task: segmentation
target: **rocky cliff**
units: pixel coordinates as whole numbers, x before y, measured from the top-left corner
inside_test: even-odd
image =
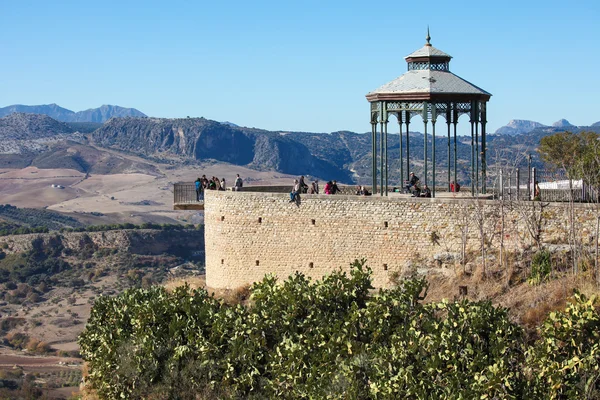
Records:
[[[149,255],[157,255],[165,253],[176,254],[185,254],[204,250],[204,230],[180,230],[174,231],[145,229],[146,230],[120,230],[100,232],[80,232],[15,235],[0,237],[0,250],[7,254],[20,253],[32,249],[32,242],[37,238],[41,238],[45,244],[62,244],[65,248],[77,251],[90,244],[99,249],[103,248],[116,249],[134,254]]]
[[[181,161],[198,161],[210,159],[259,169],[274,170],[291,174],[309,174],[347,182],[351,180],[350,173],[330,160],[316,157],[304,144],[292,139],[286,134],[255,129],[237,127],[201,118],[171,119],[147,118],[118,118],[110,120],[92,134],[95,143],[101,146],[113,148],[157,158],[174,159]]]

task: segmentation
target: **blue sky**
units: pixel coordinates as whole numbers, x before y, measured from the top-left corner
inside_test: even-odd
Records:
[[[0,105],[55,103],[76,111],[108,104],[134,107],[151,116],[168,117],[199,116],[263,129],[323,132],[342,130],[370,131],[366,93],[406,72],[405,56],[425,44],[426,28],[430,26],[433,45],[453,56],[451,71],[493,94],[488,111],[488,130],[492,132],[512,119],[528,119],[549,124],[563,117],[576,125],[588,125],[600,120],[597,95],[600,91],[600,1],[471,1],[387,2],[347,1],[170,1],[106,0],[101,2],[75,1],[0,0],[0,77]]]

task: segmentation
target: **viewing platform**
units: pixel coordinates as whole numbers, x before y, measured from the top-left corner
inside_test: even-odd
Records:
[[[204,210],[204,195],[200,196],[198,201],[194,183],[176,183],[174,186],[174,199],[173,210]],[[289,193],[293,185],[257,185],[255,186],[247,186],[243,188],[242,192],[269,193]],[[356,185],[339,185],[340,191],[335,195],[330,196],[346,196],[369,197],[377,198],[382,197],[378,193],[373,195],[365,196],[356,195]],[[438,190],[437,197],[443,199],[470,199],[474,198],[468,190],[457,193],[443,192]],[[395,192],[390,190],[385,197],[392,199],[408,199],[413,197],[410,194]],[[491,193],[485,195],[479,194],[478,199],[491,199],[495,196]],[[302,197],[307,196],[316,196],[311,194],[301,194]],[[371,186],[364,186],[367,190],[371,191]],[[231,191],[230,187],[225,191]]]

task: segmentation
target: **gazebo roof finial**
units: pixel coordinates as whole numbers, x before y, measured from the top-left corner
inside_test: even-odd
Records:
[[[427,28],[427,32],[426,41],[427,41],[426,46],[431,46],[430,40],[431,40],[429,29],[429,25]]]

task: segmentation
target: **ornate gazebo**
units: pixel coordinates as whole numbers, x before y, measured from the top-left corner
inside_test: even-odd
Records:
[[[433,196],[435,197],[436,179],[435,173],[436,163],[435,155],[436,123],[439,116],[443,117],[447,125],[447,153],[448,161],[447,182],[448,188],[452,179],[457,183],[457,126],[460,115],[466,114],[470,115],[471,133],[471,193],[486,193],[486,106],[491,94],[450,72],[449,63],[452,57],[430,44],[429,29],[426,38],[427,43],[420,49],[405,57],[408,64],[408,71],[394,80],[367,94],[366,98],[370,102],[372,134],[372,163],[373,193],[377,192],[378,165],[377,167],[378,140],[379,136],[380,166],[380,180],[379,191],[382,196],[388,192],[388,121],[390,115],[396,116],[399,127],[400,153],[400,177],[408,179],[411,170],[409,126],[412,118],[421,115],[424,125],[424,169],[421,182],[431,186]],[[428,173],[428,124],[431,120],[431,160],[432,174],[430,179]],[[403,123],[406,131],[406,155],[403,154]],[[453,153],[451,147],[451,129],[453,125]]]

